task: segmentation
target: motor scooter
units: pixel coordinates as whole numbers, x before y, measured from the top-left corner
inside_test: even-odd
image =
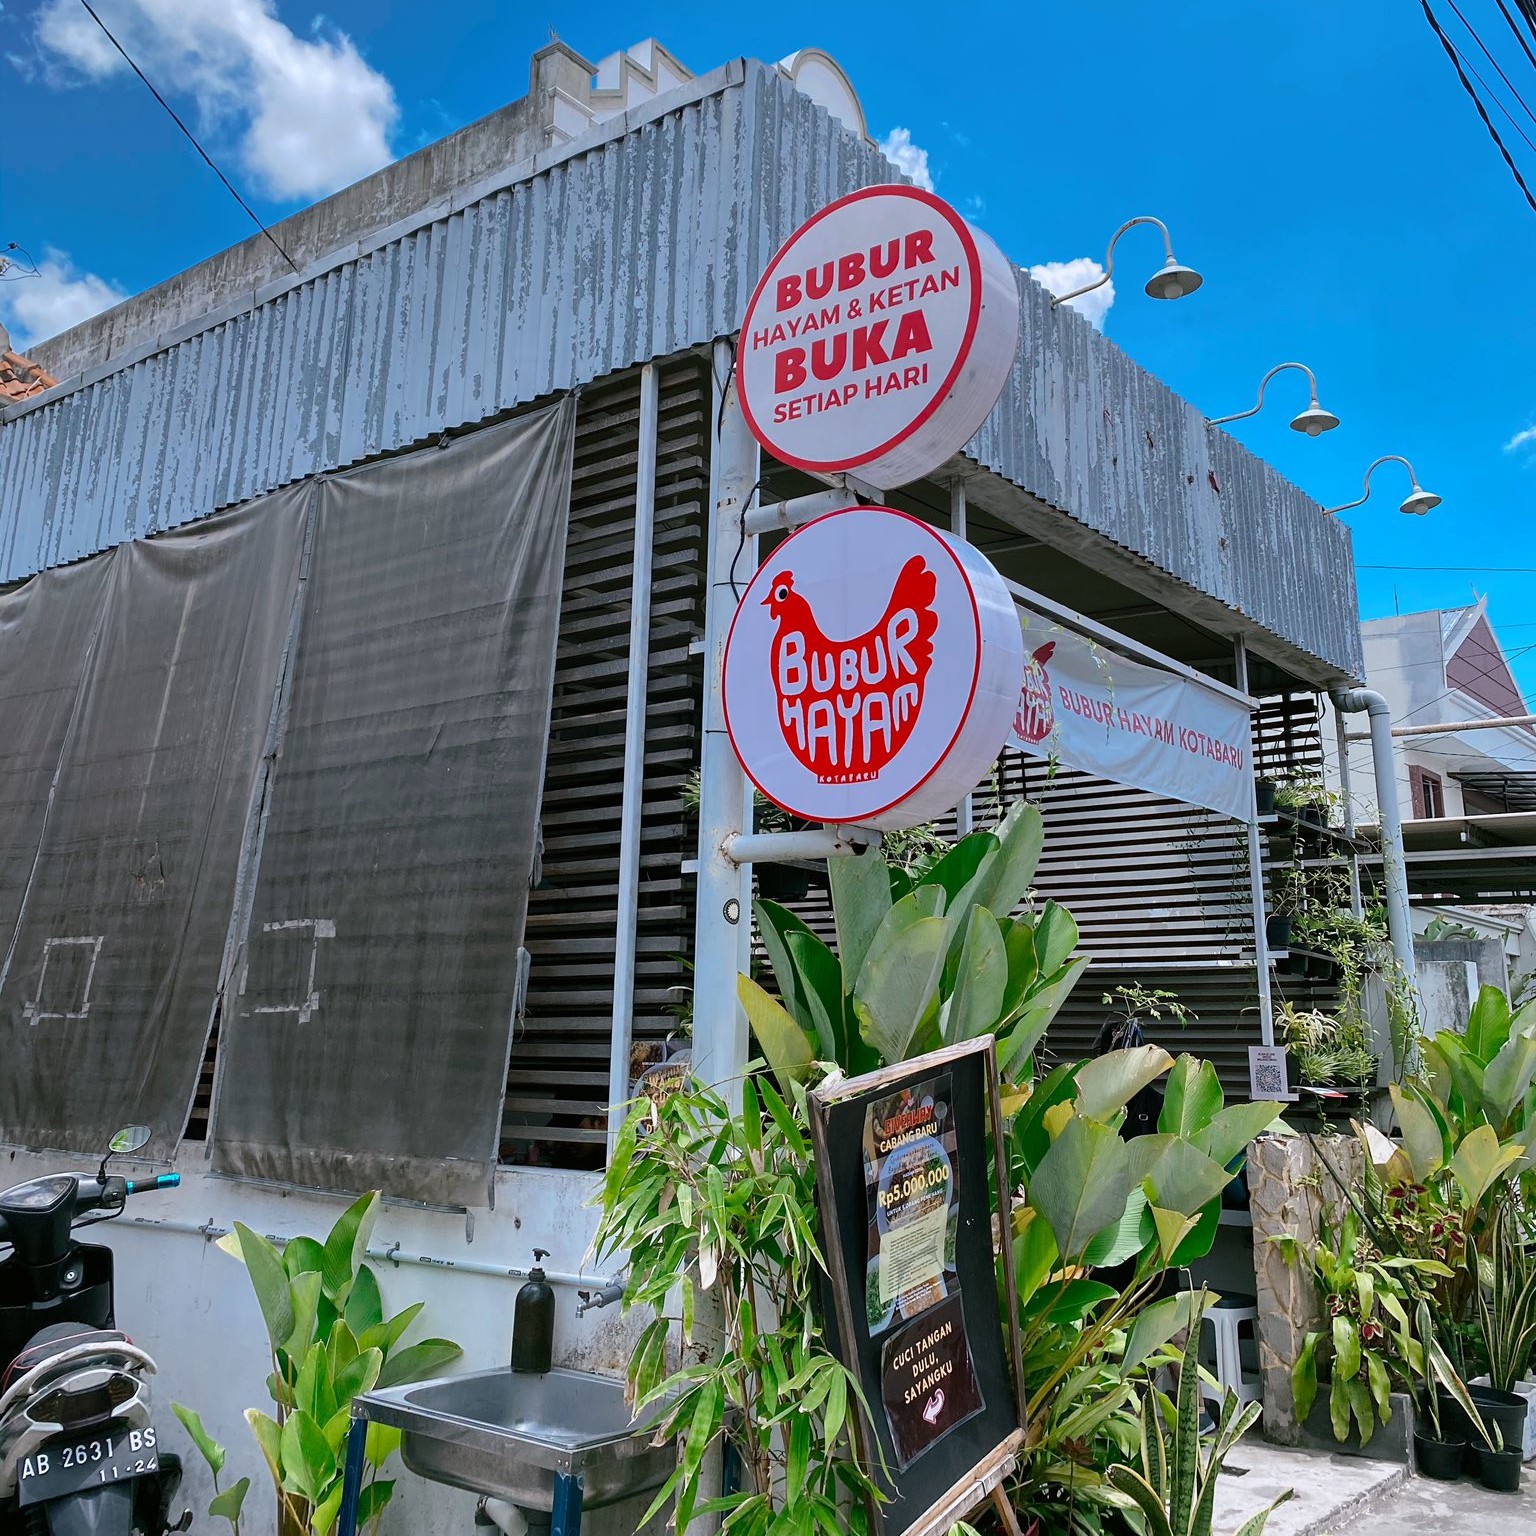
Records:
[[[107,1173],[110,1157],[139,1150],[150,1140],[150,1128],[136,1125],[115,1135],[96,1175],[69,1173],[42,1176],[0,1192],[0,1394],[0,1532],[22,1536],[158,1536],[190,1526],[190,1509],[172,1523],[170,1510],[182,1477],[179,1457],[162,1451],[151,1411],[149,1380],[157,1370],[152,1358],[115,1327],[113,1251],[106,1246],[76,1242],[74,1231],[120,1214],[129,1196],[179,1185],[178,1173],[133,1180]]]

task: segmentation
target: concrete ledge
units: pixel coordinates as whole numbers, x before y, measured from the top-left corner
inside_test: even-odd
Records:
[[[1410,1474],[1406,1465],[1304,1449],[1283,1448],[1252,1438],[1244,1440],[1230,1455],[1225,1475],[1218,1481],[1213,1529],[1226,1536],[1290,1487],[1296,1495],[1273,1512],[1265,1528],[1265,1536],[1322,1536],[1374,1509],[1408,1482]]]
[[[1300,1445],[1307,1449],[1345,1457],[1408,1464],[1412,1461],[1414,1421],[1412,1399],[1405,1393],[1391,1393],[1392,1414],[1385,1425],[1378,1426],[1368,1443],[1362,1448],[1354,1438],[1354,1428],[1349,1442],[1341,1444],[1333,1435],[1328,1396],[1329,1386],[1327,1382],[1319,1384],[1318,1397],[1304,1424],[1300,1426]]]

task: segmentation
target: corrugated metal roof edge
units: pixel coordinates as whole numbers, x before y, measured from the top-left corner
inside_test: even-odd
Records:
[[[0,424],[22,416],[35,407],[63,402],[72,394],[127,372],[144,362],[311,285],[330,274],[339,273],[368,257],[517,185],[538,180],[558,168],[637,133],[646,126],[685,112],[690,105],[729,93],[730,89],[776,76],[775,66],[737,58],[679,89],[605,123],[557,150],[542,151],[420,208],[406,218],[338,248],[308,265],[300,274],[278,279],[253,289],[238,300],[171,329],[136,348],[127,349],[33,400],[0,412]],[[1084,465],[1068,462],[1086,452],[1090,461],[1102,448],[1081,437],[1065,444],[1067,459],[1033,483],[1030,472],[1046,465],[1047,442],[1019,443],[1024,453],[1004,452],[991,468],[1004,481],[1125,551],[1132,559],[1191,592],[1204,593],[1247,626],[1261,628],[1294,655],[1311,657],[1317,665],[1305,669],[1308,675],[1347,673],[1350,654],[1359,648],[1358,626],[1336,601],[1331,606],[1339,611],[1325,621],[1316,613],[1303,626],[1311,649],[1271,626],[1289,604],[1261,616],[1235,598],[1257,598],[1260,610],[1276,609],[1269,592],[1220,593],[1232,584],[1230,570],[1200,572],[1199,561],[1166,563],[1167,555],[1196,531],[1188,507],[1181,513],[1169,508],[1147,530],[1152,542],[1128,541],[1123,535],[1136,531],[1128,525],[1113,529],[1096,506],[1105,488],[1088,479],[1083,479]],[[1099,354],[1091,372],[1102,386],[1112,383],[1107,375],[1118,374],[1132,392],[1127,402],[1132,406],[1147,385],[1190,424],[1203,424],[1203,416],[1106,338],[1090,331],[1081,317],[1066,313],[1067,330],[1076,336],[1070,351]],[[1227,435],[1219,432],[1207,436],[1206,454],[1233,461],[1247,498],[1263,503],[1289,502],[1291,507],[1274,507],[1282,525],[1291,523],[1295,509],[1317,509],[1315,503]],[[1061,481],[1054,489],[1088,492],[1086,505],[1066,504],[1053,492],[1052,480]],[[1125,479],[1126,465],[1119,486],[1109,487],[1112,500],[1121,492],[1136,492],[1135,475]],[[1043,297],[1044,291],[1023,273],[1021,280]],[[1192,578],[1203,575],[1216,576],[1216,586]],[[1010,425],[1015,434],[1027,425],[1022,419]],[[713,317],[717,325],[729,317],[723,313]],[[871,157],[877,153],[866,145],[859,146]],[[1071,371],[1069,356],[1058,360]],[[1216,557],[1223,566],[1230,556]],[[1303,535],[1303,546],[1314,541]]]
[[[46,393],[9,406],[0,405],[0,424],[20,418],[32,408],[52,404],[83,388],[99,382],[363,258],[511,186],[534,179],[561,164],[582,157],[608,143],[622,139],[647,124],[744,82],[749,66],[776,68],[742,55],[669,92],[653,97],[562,145],[530,156],[417,209],[409,216],[374,231],[361,240],[336,247],[298,271],[251,289],[240,297],[113,356],[91,368],[57,381]],[[113,310],[124,310],[145,298],[143,294],[130,297]]]

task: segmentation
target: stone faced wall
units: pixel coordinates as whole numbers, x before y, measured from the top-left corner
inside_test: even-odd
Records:
[[[1292,1396],[1291,1372],[1307,1333],[1322,1325],[1323,1313],[1309,1268],[1288,1263],[1271,1238],[1288,1233],[1305,1247],[1316,1240],[1323,1211],[1342,1205],[1345,1193],[1329,1168],[1353,1185],[1363,1180],[1363,1152],[1353,1138],[1299,1136],[1262,1138],[1250,1147],[1248,1162],[1264,1415],[1262,1427],[1267,1438],[1286,1444],[1303,1443]]]

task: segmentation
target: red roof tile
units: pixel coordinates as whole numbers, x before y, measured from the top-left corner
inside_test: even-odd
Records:
[[[55,386],[59,382],[38,365],[8,348],[0,353],[0,403],[12,403],[24,400]]]

